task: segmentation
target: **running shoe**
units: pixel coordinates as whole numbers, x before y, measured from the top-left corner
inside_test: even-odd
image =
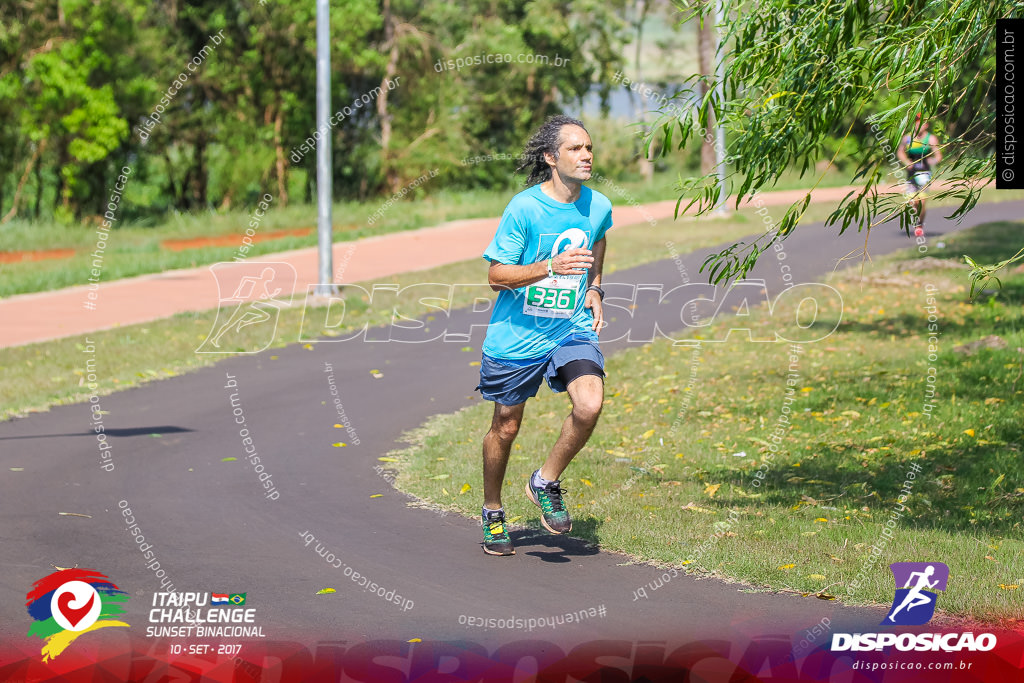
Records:
[[[486,553],[501,556],[515,555],[515,551],[507,530],[503,511],[488,510],[482,520],[482,524],[484,531],[484,539],[483,548]]]
[[[526,491],[530,500],[542,510],[541,521],[544,527],[553,534],[563,534],[571,531],[572,521],[562,499],[563,494],[568,492],[560,487],[560,481],[549,482],[545,487],[533,487],[533,476],[531,476],[526,485]]]

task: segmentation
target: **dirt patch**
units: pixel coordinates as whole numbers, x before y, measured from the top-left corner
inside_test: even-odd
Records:
[[[162,241],[161,245],[173,251],[181,251],[209,247],[238,247],[242,245],[242,240],[245,236],[243,233],[238,235],[228,235],[213,237],[205,237],[185,239],[171,239]],[[308,227],[259,233],[249,239],[254,243],[294,236],[306,236],[313,232],[313,227]]]
[[[5,264],[36,261],[51,260],[74,257],[75,249],[53,249],[51,250],[27,251],[0,252],[0,262]]]

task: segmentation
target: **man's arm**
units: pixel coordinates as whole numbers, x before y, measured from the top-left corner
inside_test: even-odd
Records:
[[[606,248],[606,238],[602,237],[598,242],[594,244],[593,253],[593,264],[590,269],[589,274],[589,285],[593,285],[600,286],[603,269],[603,264]]]
[[[589,274],[589,285],[600,286],[602,275],[604,257],[606,249],[606,239],[602,238],[594,244],[593,255],[594,261]],[[603,303],[600,295],[595,291],[587,290],[585,297],[585,307],[591,309],[594,318],[592,329],[599,335],[604,325],[603,314]]]
[[[505,288],[513,289],[524,287],[548,277],[548,259],[535,263],[521,266],[517,265],[503,264],[492,260],[488,273],[488,283],[495,292]],[[594,262],[591,250],[576,248],[567,250],[552,259],[552,268],[553,272],[560,275],[577,274],[585,274]]]

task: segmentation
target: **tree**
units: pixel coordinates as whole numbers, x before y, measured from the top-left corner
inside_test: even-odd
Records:
[[[815,174],[815,162],[824,157],[831,166],[851,139],[858,141],[859,163],[853,179],[862,187],[845,198],[825,222],[842,232],[854,225],[859,232],[896,217],[907,232],[913,221],[910,204],[900,193],[885,191],[884,182],[902,182],[902,174],[893,161],[901,136],[910,130],[916,113],[933,120],[953,122],[943,143],[944,162],[935,179],[945,184],[931,198],[955,197],[961,202],[953,217],[960,217],[976,205],[982,186],[994,178],[994,109],[992,102],[995,73],[995,21],[1022,5],[1011,0],[893,0],[883,3],[860,0],[724,0],[726,20],[721,29],[725,68],[723,100],[715,98],[715,77],[707,78],[706,96],[697,103],[680,102],[679,116],[663,116],[647,143],[663,135],[666,153],[675,137],[676,148],[681,148],[716,116],[723,122],[730,139],[730,182],[737,206],[757,191],[773,185],[788,168],[799,167],[801,174]],[[709,257],[704,264],[713,283],[745,276],[765,250],[794,232],[810,201],[810,193],[789,208],[776,229],[748,244],[739,242]],[[719,192],[712,173],[683,183],[681,200],[705,213],[715,206]],[[690,2],[683,9],[693,18],[709,19],[714,3]],[[976,282],[991,274],[993,266],[976,266],[971,276]]]

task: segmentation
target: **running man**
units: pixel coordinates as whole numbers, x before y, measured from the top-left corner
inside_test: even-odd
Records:
[[[931,181],[931,169],[942,160],[942,155],[937,137],[929,131],[929,122],[917,113],[913,135],[905,135],[897,151],[897,156],[906,169],[908,178],[906,193],[911,199],[912,206],[916,214],[915,235],[919,236],[924,234],[925,203],[926,195],[924,191]]]
[[[890,621],[895,622],[895,617],[897,613],[906,608],[908,612],[915,607],[931,603],[930,599],[922,594],[923,589],[930,589],[935,587],[939,582],[938,578],[933,582],[928,580],[935,572],[935,567],[932,565],[928,565],[923,572],[914,572],[910,574],[904,588],[911,588],[908,592],[900,606],[893,610],[889,617]],[[911,587],[915,577],[918,577],[915,585]]]
[[[573,407],[542,466],[534,471],[525,488],[529,500],[541,509],[541,523],[553,534],[564,534],[573,528],[558,478],[593,433],[604,401],[604,360],[596,336],[603,324],[601,276],[606,245],[605,232],[612,226],[611,203],[606,196],[583,185],[592,176],[592,140],[580,121],[561,115],[549,118],[527,143],[519,170],[528,169],[527,187],[508,203],[496,233],[483,255],[490,263],[488,279],[492,289],[499,292],[484,343],[479,387],[484,399],[495,402],[491,427],[483,439],[484,501],[482,511],[485,553],[496,555],[515,555],[506,526],[501,491],[509,455],[523,418],[526,399],[535,396],[543,379],[555,393],[567,391]]]

